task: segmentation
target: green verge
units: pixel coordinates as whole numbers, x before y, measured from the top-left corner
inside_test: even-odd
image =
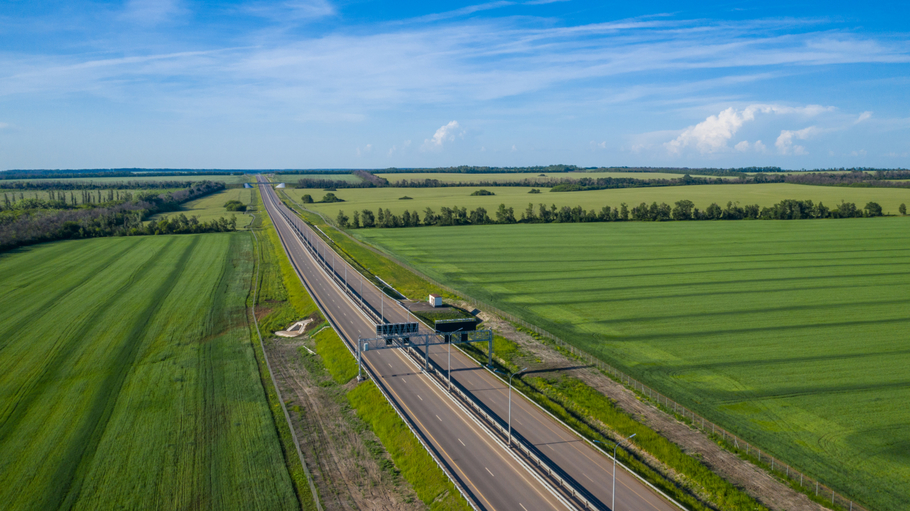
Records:
[[[372,382],[367,382],[358,385],[348,393],[348,402],[356,411],[359,417],[368,424],[379,439],[404,479],[409,483],[421,500],[433,511],[461,510],[470,511],[470,507],[445,474]],[[317,323],[325,322],[316,305],[304,287],[284,254],[278,236],[266,214],[262,214],[262,225],[272,248],[272,258],[271,270],[263,272],[263,292],[268,287],[266,303],[274,308],[270,314],[262,320],[280,329],[295,318],[307,316],[318,317]],[[316,352],[336,383],[345,384],[357,375],[357,363],[337,333],[330,327],[322,329],[314,336]],[[284,297],[289,304],[281,305],[276,298]],[[279,319],[269,317],[275,314]]]
[[[358,385],[348,393],[348,399],[351,405],[357,412],[358,416],[371,426],[372,430],[387,448],[392,460],[399,468],[403,477],[411,483],[421,501],[434,511],[467,511],[471,509],[455,487],[388,402],[371,380]]]
[[[300,460],[290,427],[284,415],[278,394],[271,379],[257,332],[251,318],[250,336],[256,358],[260,379],[279,438],[287,467],[302,509],[312,511],[317,509],[315,501],[318,496],[313,495],[302,464]],[[269,229],[256,236],[259,261],[259,272],[255,278],[259,279],[259,292],[257,297],[250,296],[250,302],[257,298],[260,303],[265,295],[274,304],[278,302],[277,298],[290,296],[283,281],[284,273],[280,267],[281,258],[276,257],[274,242],[265,234],[275,230]],[[264,320],[272,315],[285,316],[289,310],[294,311],[293,305],[286,303],[261,319]],[[262,214],[254,216],[253,227],[258,227],[270,221]],[[253,199],[258,198],[258,190]],[[274,324],[284,318],[279,317]],[[268,293],[263,292],[267,287]]]
[[[321,357],[326,368],[337,383],[343,384],[349,381],[357,375],[357,363],[335,330],[331,328],[325,328],[313,337],[316,345],[316,353]]]
[[[611,445],[617,439],[636,435],[632,443],[683,477],[684,488],[675,484],[651,467],[644,458],[623,450],[618,451],[617,457],[646,480],[691,510],[706,511],[713,508],[701,500],[706,500],[721,510],[762,510],[766,508],[691,456],[684,453],[680,447],[620,409],[609,398],[576,378],[563,375],[549,378],[521,375],[513,381],[514,387],[543,408],[567,424],[584,437]],[[501,370],[511,373],[520,369],[520,358],[526,355],[516,343],[497,335],[494,338],[494,363]],[[486,353],[469,345],[463,350],[470,356],[481,363],[486,361]],[[599,423],[616,434],[608,436]]]

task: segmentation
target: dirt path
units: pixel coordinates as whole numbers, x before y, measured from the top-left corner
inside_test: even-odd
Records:
[[[305,345],[313,350],[312,342],[307,338],[293,339],[273,339],[266,342],[266,348],[289,412],[306,461],[311,472],[325,510],[425,510],[426,506],[418,499],[408,484],[396,472],[380,442],[347,404],[344,387],[339,386],[332,381],[315,357],[302,357],[298,348]]]
[[[579,379],[616,402],[617,406],[681,447],[683,451],[700,459],[706,466],[746,492],[768,508],[777,511],[819,511],[827,509],[772,477],[768,473],[734,454],[722,448],[704,434],[690,427],[646,402],[639,400],[634,392],[592,368],[579,368],[568,370],[560,370],[560,374],[567,374]],[[487,327],[492,328],[498,334],[518,344],[522,350],[530,354],[528,362],[537,367],[577,367],[577,362],[546,346],[525,333],[517,331],[512,324],[482,311],[479,316]],[[466,304],[460,304],[467,308],[472,308]]]

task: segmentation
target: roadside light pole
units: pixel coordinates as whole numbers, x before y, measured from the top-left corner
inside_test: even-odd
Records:
[[[511,405],[512,383],[512,378],[517,375],[520,374],[528,369],[528,366],[516,372],[511,374],[509,378],[509,387],[508,410],[508,446],[511,447],[512,430],[511,425]],[[499,372],[502,374],[508,374],[506,373],[494,370],[495,372]]]
[[[612,482],[611,503],[610,510],[613,511],[615,510],[615,492],[616,470],[616,451],[619,446],[621,442],[629,440],[637,435],[637,433],[629,436],[614,443],[613,456],[613,467]],[[603,442],[596,440],[592,440],[596,443],[603,445]]]

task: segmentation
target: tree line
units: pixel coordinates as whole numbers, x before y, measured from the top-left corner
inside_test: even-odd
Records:
[[[86,181],[12,181],[3,183],[2,188],[8,190],[92,190],[125,189],[148,190],[175,189],[189,188],[195,183],[191,181],[108,181],[104,182]]]
[[[138,174],[150,177],[194,176],[203,175],[243,175],[245,171],[235,170],[203,169],[153,169],[131,168],[120,168],[116,169],[87,169],[69,170],[39,169],[31,170],[15,169],[0,172],[0,180],[25,179],[49,179],[99,177],[134,177]],[[249,173],[263,172],[256,170]]]
[[[741,206],[731,201],[723,208],[715,202],[702,211],[690,200],[680,200],[672,206],[665,203],[643,203],[633,207],[623,203],[617,208],[609,206],[587,210],[580,206],[575,207],[538,204],[529,203],[527,208],[517,213],[513,208],[500,204],[496,211],[488,212],[483,206],[470,211],[463,207],[441,207],[438,213],[428,206],[422,214],[405,210],[400,216],[381,208],[376,212],[366,209],[355,211],[351,218],[340,210],[335,220],[341,228],[380,228],[529,223],[569,223],[592,222],[647,221],[741,220],[751,219],[780,220],[873,217],[884,215],[879,203],[870,202],[862,209],[850,202],[843,202],[833,208],[808,200],[784,200],[770,207],[761,207],[757,204]],[[900,214],[906,214],[906,207],[901,204]]]
[[[130,235],[164,234],[232,230],[236,227],[236,221],[222,219],[209,222],[199,222],[195,217],[187,218],[182,214],[173,219],[163,218],[157,222],[142,223],[150,216],[179,209],[180,204],[225,189],[224,183],[204,181],[195,183],[188,189],[161,194],[147,193],[138,194],[136,200],[107,203],[94,207],[83,207],[75,209],[53,209],[7,210],[0,213],[0,251],[8,249],[53,240]]]

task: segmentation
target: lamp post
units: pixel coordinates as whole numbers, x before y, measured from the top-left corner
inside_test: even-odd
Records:
[[[613,456],[613,465],[612,482],[611,503],[610,510],[613,511],[615,510],[615,492],[616,470],[616,451],[619,446],[621,442],[629,440],[637,435],[637,433],[629,436],[619,441],[614,443]],[[593,441],[602,445],[603,445],[603,442],[596,440]]]
[[[512,430],[511,425],[511,405],[512,383],[512,378],[517,375],[527,370],[528,366],[516,372],[511,374],[509,378],[508,416],[508,446],[511,447]],[[495,370],[493,371],[498,372],[502,374],[507,374],[507,373]]]

